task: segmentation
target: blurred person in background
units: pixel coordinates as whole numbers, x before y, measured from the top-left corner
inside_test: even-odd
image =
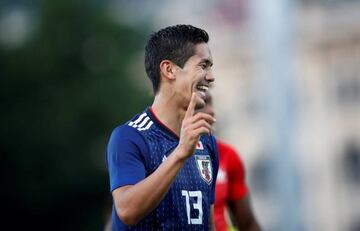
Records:
[[[235,149],[229,145],[218,139],[217,140],[219,159],[219,167],[218,176],[216,182],[216,191],[214,217],[217,231],[227,231],[231,225],[235,226],[236,230],[243,231],[256,231],[261,230],[259,225],[252,211],[251,207],[249,191],[245,178],[245,170],[244,165]],[[200,110],[214,117],[215,116],[211,94],[207,91],[206,98],[206,106]],[[230,219],[232,224],[228,224],[226,217],[226,211],[229,212]]]
[[[112,230],[215,230],[213,214],[215,193],[215,183],[218,167],[218,156],[215,138],[211,134],[211,127],[215,120],[211,115],[201,112],[195,114],[195,110],[205,106],[206,93],[210,84],[214,79],[211,67],[213,62],[208,43],[209,38],[206,31],[189,25],[177,25],[162,29],[152,35],[148,41],[145,50],[145,66],[147,74],[153,85],[155,96],[152,106],[134,117],[128,122],[114,129],[109,140],[106,154],[110,180],[110,186],[113,198],[112,223]]]

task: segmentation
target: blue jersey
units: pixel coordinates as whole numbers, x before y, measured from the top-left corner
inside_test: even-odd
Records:
[[[126,225],[119,219],[113,205],[112,218],[112,222],[113,230],[139,230],[143,231],[160,230],[209,230],[209,225],[210,205],[214,203],[215,191],[215,182],[218,169],[218,156],[216,142],[214,136],[205,135],[201,136],[195,152],[192,156],[188,158],[176,177],[169,190],[159,205],[135,226],[130,227]],[[110,187],[112,191],[119,187],[127,185],[134,185],[148,176],[156,170],[159,166],[172,152],[177,146],[180,138],[158,120],[150,108],[148,108],[142,113],[136,116],[130,121],[125,124],[118,127],[112,132],[107,149],[107,160],[110,178]]]

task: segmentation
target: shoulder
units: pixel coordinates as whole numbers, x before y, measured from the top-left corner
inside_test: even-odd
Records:
[[[147,145],[142,136],[136,129],[131,127],[126,124],[124,124],[115,128],[112,132],[108,143],[107,148],[108,153],[113,153],[121,152],[127,150],[127,151],[132,150],[137,150],[141,152],[147,149]]]
[[[111,133],[111,135],[109,141],[109,145],[119,144],[117,145],[119,145],[124,142],[130,142],[138,144],[145,145],[144,132],[148,130],[152,125],[153,123],[149,118],[146,113],[147,112],[143,112],[134,116],[132,119],[123,124],[116,127]]]
[[[135,128],[137,131],[142,132],[143,132],[150,129],[154,123],[151,119],[149,115],[148,115],[146,111],[142,113],[135,116],[128,122],[125,124],[128,125],[130,127]]]
[[[144,131],[148,130],[152,127],[153,123],[150,118],[146,112],[142,112],[142,113],[135,115],[132,119],[121,125],[115,128],[112,132],[112,136],[124,136],[122,135],[129,136],[140,136],[142,135]]]
[[[137,132],[137,130],[126,124],[124,124],[115,128],[112,132],[110,138],[110,143],[112,140],[125,139],[137,139],[141,136],[139,132]]]

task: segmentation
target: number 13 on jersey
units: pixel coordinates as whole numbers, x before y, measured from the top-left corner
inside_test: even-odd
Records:
[[[185,197],[186,209],[188,224],[202,224],[203,213],[202,204],[202,192],[200,191],[192,191],[182,190],[182,196],[184,196]],[[196,210],[198,210],[198,216],[193,218],[191,216],[191,210],[192,208]],[[190,205],[190,201],[194,202]],[[195,198],[195,202],[192,201],[194,201]]]

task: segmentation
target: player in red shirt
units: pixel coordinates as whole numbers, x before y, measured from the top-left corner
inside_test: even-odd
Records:
[[[244,166],[237,152],[229,145],[222,142],[217,139],[219,154],[219,169],[216,184],[216,192],[215,203],[214,218],[216,229],[218,231],[227,231],[231,225],[226,222],[225,211],[227,210],[233,224],[237,230],[261,230],[261,229],[251,209],[249,195],[249,191],[245,179],[245,171]],[[206,101],[206,106],[201,110],[204,112],[214,116],[214,111],[212,105],[212,98],[210,94],[207,94]]]

